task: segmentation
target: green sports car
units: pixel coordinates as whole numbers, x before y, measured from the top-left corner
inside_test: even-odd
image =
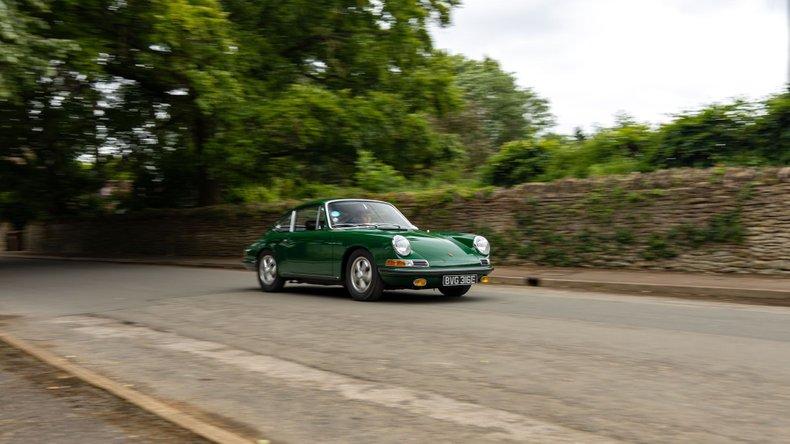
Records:
[[[489,258],[490,244],[483,236],[451,232],[434,232],[419,230],[393,205],[381,201],[361,199],[332,199],[311,202],[292,209],[282,216],[269,231],[245,250],[243,262],[248,269],[256,270],[259,283],[264,291],[271,292],[281,290],[287,281],[329,285],[343,285],[354,299],[364,301],[378,300],[386,289],[417,289],[436,288],[446,296],[459,297],[467,293],[473,284],[489,282],[487,276],[493,269]]]

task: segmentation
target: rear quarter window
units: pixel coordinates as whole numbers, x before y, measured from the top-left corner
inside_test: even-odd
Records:
[[[290,231],[291,218],[292,212],[289,212],[276,221],[273,227],[272,226],[272,231],[281,232],[286,232]]]

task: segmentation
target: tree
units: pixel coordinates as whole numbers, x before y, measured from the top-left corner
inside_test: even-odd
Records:
[[[455,71],[455,85],[461,92],[464,102],[462,110],[446,117],[442,123],[449,131],[459,134],[463,144],[469,149],[472,160],[479,162],[483,160],[506,142],[531,138],[553,125],[553,117],[550,113],[548,101],[537,95],[532,89],[519,87],[513,74],[503,71],[498,62],[487,57],[480,61],[467,59],[462,56],[451,57]]]
[[[44,214],[73,214],[90,205],[90,193],[98,188],[101,181],[96,172],[83,168],[78,158],[94,153],[98,146],[95,128],[91,123],[98,96],[91,87],[87,75],[68,69],[67,60],[72,67],[84,63],[84,56],[75,42],[49,33],[49,27],[41,17],[52,13],[45,3],[34,1],[0,1],[0,113],[0,218],[13,221],[17,225],[22,225],[29,219]]]
[[[65,167],[74,178],[89,177],[91,186],[74,189],[55,181],[57,188],[38,191],[69,194],[63,205],[47,206],[56,214],[86,196],[108,176],[133,180],[133,193],[127,205],[132,207],[207,204],[219,202],[223,188],[246,183],[264,183],[275,177],[307,173],[301,178],[351,183],[357,152],[365,149],[407,174],[416,174],[455,149],[430,123],[431,118],[452,111],[459,101],[452,87],[452,71],[444,57],[434,57],[427,25],[432,21],[445,25],[456,0],[389,0],[380,2],[239,0],[144,0],[126,3],[107,0],[57,0],[46,4],[31,0],[13,0],[0,3],[2,32],[0,94],[3,98],[4,138],[13,139],[0,172],[16,170],[25,154],[42,150],[53,154],[62,167],[46,170],[54,177],[64,177]],[[54,123],[41,126],[26,118],[38,104],[62,96],[60,113],[41,111],[41,118]],[[41,84],[42,72],[58,71],[45,77],[55,83]]]
[[[246,164],[265,176],[282,174],[332,183],[351,184],[357,153],[364,149],[404,174],[413,175],[429,167],[451,150],[440,133],[430,125],[430,119],[448,112],[459,105],[452,84],[452,69],[445,57],[433,52],[427,25],[433,19],[446,24],[456,0],[392,0],[380,2],[361,2],[351,5],[343,1],[314,2],[246,1],[226,1],[229,16],[236,26],[242,43],[239,50],[245,61],[245,74],[261,95],[252,120],[252,139],[235,163],[240,171]]]

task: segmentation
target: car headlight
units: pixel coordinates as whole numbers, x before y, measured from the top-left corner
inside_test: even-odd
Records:
[[[487,256],[490,252],[490,245],[487,239],[481,236],[475,236],[474,241],[473,239],[473,244],[476,250],[480,253]]]
[[[392,245],[397,254],[401,256],[406,256],[410,254],[412,250],[411,251],[411,246],[409,240],[403,236],[399,235],[395,235],[392,239]]]

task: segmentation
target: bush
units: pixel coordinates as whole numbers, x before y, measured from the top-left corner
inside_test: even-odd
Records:
[[[383,192],[396,190],[403,187],[406,183],[406,179],[391,166],[379,161],[368,151],[364,150],[360,150],[355,165],[356,171],[354,177],[358,186],[365,190],[373,192]]]
[[[227,194],[226,200],[232,203],[264,203],[273,202],[279,199],[279,194],[276,189],[275,189],[261,185],[248,185],[231,189]]]
[[[725,242],[741,243],[746,235],[746,232],[740,218],[740,211],[730,211],[725,213],[715,215],[709,221],[706,234],[706,240],[710,242],[727,243]]]
[[[538,142],[529,140],[511,142],[504,144],[499,152],[489,158],[483,168],[483,178],[486,183],[503,186],[509,186],[533,180],[545,173],[549,158],[549,153],[546,147]]]
[[[671,122],[660,127],[658,131],[659,142],[654,153],[650,157],[651,164],[658,168],[689,167],[711,167],[718,163],[732,161],[736,157],[742,158],[741,162],[752,163],[760,156],[756,153],[752,154],[753,142],[749,137],[750,129],[754,124],[756,113],[753,104],[741,101],[723,105],[712,105],[699,111],[679,115]]]
[[[647,260],[668,259],[676,257],[678,254],[664,237],[658,234],[653,234],[648,238],[646,247],[642,254],[643,258]]]
[[[790,165],[790,91],[769,98],[765,103],[765,113],[756,120],[752,136],[758,152],[771,163],[783,165]]]

